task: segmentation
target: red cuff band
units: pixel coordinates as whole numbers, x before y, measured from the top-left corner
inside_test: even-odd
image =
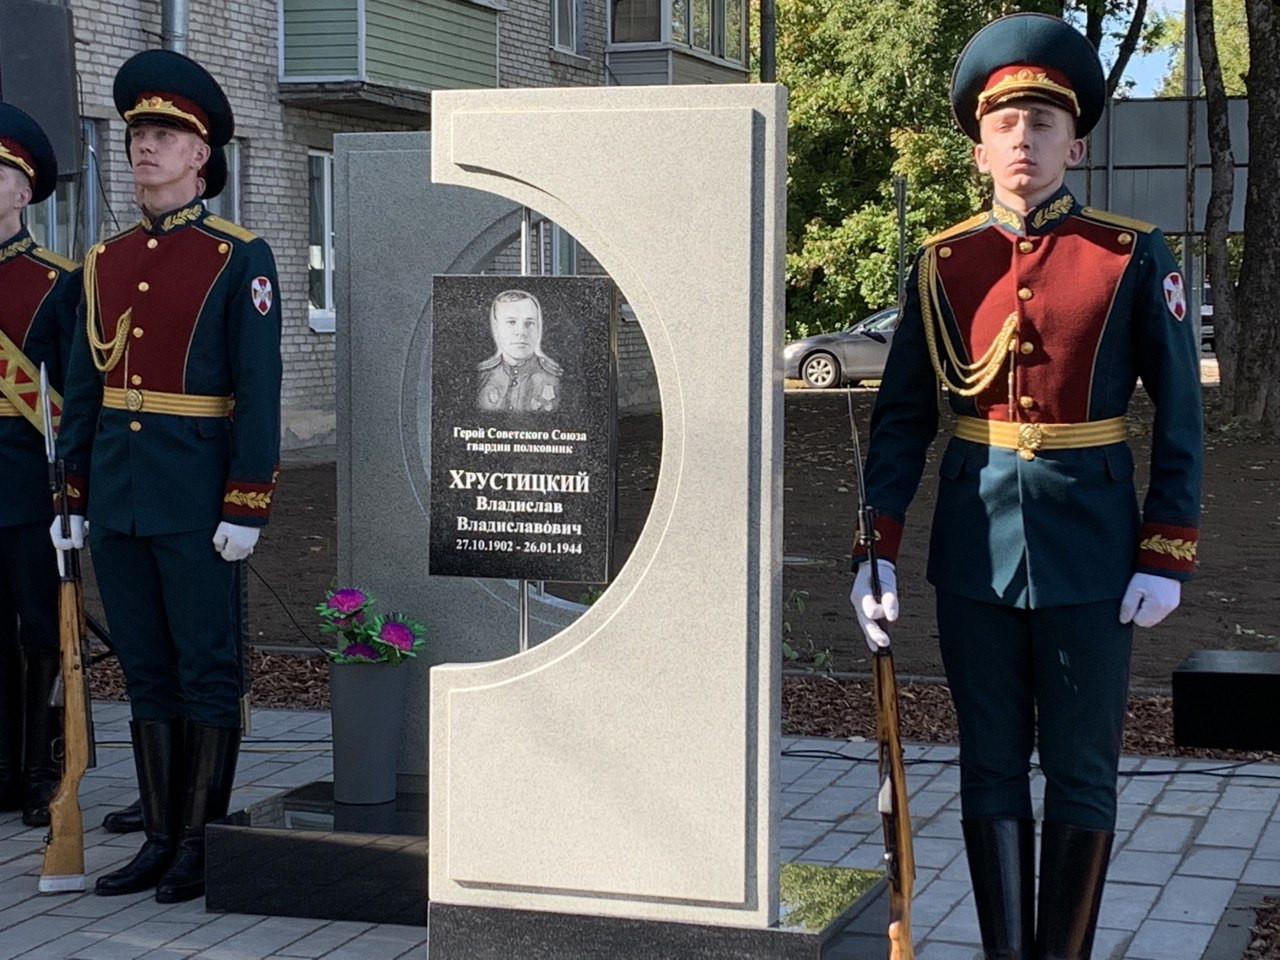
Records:
[[[878,559],[896,563],[904,527],[896,519],[877,513],[874,523],[875,533],[875,551]],[[866,551],[861,545],[860,530],[855,536],[852,555],[855,564],[866,560]]]
[[[269,513],[279,471],[277,467],[273,472],[271,481],[265,483],[229,480],[225,489],[222,511],[225,518],[256,518],[265,519]]]
[[[1199,530],[1193,527],[1150,522],[1145,522],[1141,531],[1137,562],[1139,567],[1165,570],[1176,573],[1190,573],[1194,570]]]

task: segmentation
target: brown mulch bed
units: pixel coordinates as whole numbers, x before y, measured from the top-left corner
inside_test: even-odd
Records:
[[[1280,955],[1280,897],[1266,896],[1257,909],[1257,921],[1251,929],[1251,941],[1241,960],[1276,960]]]
[[[783,683],[783,733],[787,735],[849,739],[853,738],[872,739],[876,734],[872,692],[870,681],[843,677],[787,675]],[[1280,760],[1280,754],[1250,751],[1186,749],[1173,746],[1172,697],[1159,695],[1130,696],[1126,721],[1123,750],[1126,754],[1238,761],[1255,760]],[[942,683],[909,681],[900,683],[898,693],[900,734],[905,741],[924,743],[958,743],[956,719],[948,688]]]
[[[324,710],[329,708],[328,671],[326,658],[307,655],[305,650],[294,653],[264,653],[251,647],[250,656],[253,674],[252,702],[257,707]],[[115,659],[111,658],[94,666],[90,674],[91,695],[95,700],[125,700],[123,676]]]

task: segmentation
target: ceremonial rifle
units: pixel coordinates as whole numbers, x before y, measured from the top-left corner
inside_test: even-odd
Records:
[[[59,629],[63,718],[62,776],[58,790],[49,805],[51,819],[39,884],[39,892],[79,892],[85,889],[83,822],[78,796],[79,784],[90,762],[93,749],[85,644],[85,623],[79,553],[76,549],[58,550],[59,582]],[[57,458],[46,368],[41,366],[40,389],[50,486],[59,503],[62,536],[69,539],[71,530],[69,502],[64,462]]]
[[[887,645],[873,652],[873,693],[875,702],[879,776],[878,809],[881,815],[885,850],[884,858],[889,897],[888,960],[914,960],[910,923],[910,912],[915,873],[907,788],[900,738],[897,686],[891,650]],[[847,395],[859,500],[858,542],[865,551],[873,596],[878,604],[882,596],[875,545],[875,510],[867,501],[859,438],[853,409],[852,394],[850,390]],[[881,619],[875,622],[888,634],[888,623]]]

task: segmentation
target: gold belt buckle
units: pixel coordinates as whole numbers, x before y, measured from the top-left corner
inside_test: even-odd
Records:
[[[1031,460],[1035,458],[1037,450],[1041,448],[1044,438],[1044,431],[1039,423],[1021,423],[1018,428],[1017,448],[1019,456],[1025,460]]]
[[[125,407],[131,412],[137,412],[141,410],[143,406],[143,395],[141,391],[137,389],[128,389],[125,394]]]

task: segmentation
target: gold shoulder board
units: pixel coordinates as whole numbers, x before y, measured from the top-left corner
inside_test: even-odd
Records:
[[[989,218],[988,212],[983,212],[952,226],[924,240],[922,246],[932,246],[963,233],[967,232],[987,222]]]
[[[73,271],[78,268],[78,264],[74,261],[44,247],[37,247],[30,252],[36,257],[43,262],[67,272]]]
[[[1141,233],[1148,234],[1156,229],[1155,225],[1141,220],[1090,207],[1086,207],[1081,210],[1079,215],[1084,218],[1107,225],[1126,229]]]
[[[211,228],[247,243],[257,239],[257,235],[251,231],[233,222],[215,215],[207,215],[203,223]]]

